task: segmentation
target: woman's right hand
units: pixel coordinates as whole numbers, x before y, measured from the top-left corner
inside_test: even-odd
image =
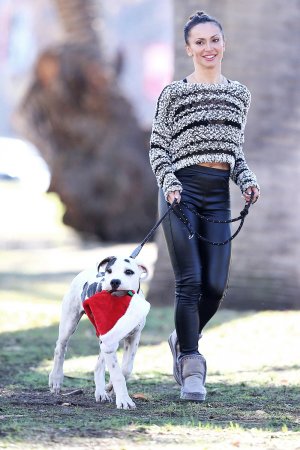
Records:
[[[168,195],[167,200],[171,205],[174,201],[176,197],[178,203],[179,203],[181,199],[181,195],[179,191],[177,190],[178,191],[170,192]]]

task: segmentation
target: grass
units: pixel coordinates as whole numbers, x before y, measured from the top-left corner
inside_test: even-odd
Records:
[[[59,204],[54,196],[35,200],[42,203],[45,213],[43,217],[48,227],[40,228],[36,236],[32,229],[15,228],[12,234],[8,233],[10,225],[2,222],[0,232],[5,237],[0,248],[0,272],[1,280],[0,303],[0,448],[15,449],[116,449],[120,450],[145,449],[246,449],[300,450],[300,370],[298,345],[300,312],[286,311],[243,312],[220,310],[208,327],[200,343],[200,348],[208,361],[207,400],[202,404],[179,402],[179,390],[171,374],[172,362],[166,339],[173,326],[173,312],[171,307],[151,308],[137,356],[133,375],[128,384],[130,395],[134,397],[138,409],[130,411],[118,411],[113,404],[96,404],[94,400],[93,371],[98,350],[98,343],[90,324],[84,317],[70,343],[65,364],[65,380],[62,394],[55,396],[48,391],[48,376],[51,366],[59,319],[61,296],[74,275],[82,268],[108,253],[121,251],[128,246],[103,246],[82,243],[72,232],[59,224]],[[151,265],[155,259],[155,248],[150,245],[142,251]],[[83,389],[78,395],[65,395],[75,389]]]

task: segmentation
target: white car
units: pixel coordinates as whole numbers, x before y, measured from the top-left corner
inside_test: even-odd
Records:
[[[47,191],[50,183],[50,172],[46,163],[42,158],[34,145],[27,141],[14,138],[0,137],[0,179],[9,180],[17,180],[24,184],[24,187],[32,188],[43,192]]]

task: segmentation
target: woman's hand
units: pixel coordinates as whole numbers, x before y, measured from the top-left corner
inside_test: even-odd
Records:
[[[178,203],[179,203],[181,199],[181,195],[179,191],[177,190],[178,191],[170,192],[168,195],[167,200],[171,205],[174,201],[176,197]]]
[[[252,204],[254,204],[258,199],[260,195],[260,194],[259,190],[255,187],[253,186],[249,186],[243,194],[242,196],[245,198],[246,202],[249,202],[251,198],[251,193],[253,192]]]

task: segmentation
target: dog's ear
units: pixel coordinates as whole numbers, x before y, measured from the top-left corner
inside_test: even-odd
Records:
[[[101,271],[105,271],[108,265],[113,265],[117,258],[114,256],[109,256],[104,259],[99,263],[97,268],[98,272]]]
[[[141,279],[146,279],[148,275],[148,269],[143,265],[138,263],[138,266],[140,270],[140,275]]]
[[[134,260],[140,271],[140,278],[143,279],[147,278],[148,274],[148,269],[142,264],[134,258],[131,256],[129,257],[133,260]]]

